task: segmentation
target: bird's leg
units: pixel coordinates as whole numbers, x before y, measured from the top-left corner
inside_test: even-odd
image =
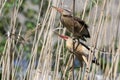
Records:
[[[87,66],[88,64],[88,63],[87,59],[83,54],[82,57],[84,60],[86,64]]]

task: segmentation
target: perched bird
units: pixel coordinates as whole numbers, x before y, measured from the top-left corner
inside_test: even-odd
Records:
[[[88,30],[88,26],[84,21],[79,18],[75,17],[72,16],[72,12],[66,9],[58,8],[54,6],[51,7],[55,8],[61,15],[61,23],[64,24],[62,25],[66,27],[69,32],[72,32],[74,37],[78,39],[80,38],[81,39],[84,41],[86,41],[85,37],[86,38],[90,38],[90,34]]]
[[[66,45],[67,49],[77,57],[80,62],[80,63],[82,67],[84,61],[86,64],[87,66],[88,64],[88,60],[89,52],[90,48],[84,44],[82,43],[77,39],[73,39],[67,36],[61,35],[57,33],[56,32],[57,35],[66,41]],[[98,62],[95,56],[94,59],[91,61],[94,63],[98,65],[100,64]],[[73,49],[73,43],[74,45],[74,52]]]

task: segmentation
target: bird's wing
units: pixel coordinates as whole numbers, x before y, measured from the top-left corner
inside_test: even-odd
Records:
[[[75,23],[76,27],[75,25],[75,30],[77,30],[79,33],[79,35],[80,33],[83,38],[85,37],[90,38],[90,34],[88,30],[88,25],[82,20],[80,18],[74,17],[75,22],[76,21]],[[76,25],[77,21],[79,24],[80,25]],[[79,30],[80,31],[78,31],[78,30]]]
[[[74,20],[78,21],[82,26],[83,24],[85,28],[88,28],[88,26],[84,21],[77,17],[74,17]]]

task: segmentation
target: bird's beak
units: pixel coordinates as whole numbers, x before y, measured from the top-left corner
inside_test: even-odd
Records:
[[[68,38],[68,36],[60,35],[58,36],[62,38],[62,39],[67,40]]]
[[[61,38],[65,40],[66,40],[70,37],[62,35],[61,35],[56,32],[53,32]]]
[[[62,8],[58,8],[54,6],[51,7],[55,8],[58,12],[62,13],[63,11],[63,9]]]

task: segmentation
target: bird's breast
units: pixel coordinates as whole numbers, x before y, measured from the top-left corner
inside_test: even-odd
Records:
[[[61,16],[61,21],[64,27],[65,26],[71,33],[72,31],[74,26],[73,19],[71,17],[67,17]]]
[[[74,52],[73,49],[73,42],[71,42],[67,41],[66,43],[66,47],[71,51],[78,54],[87,56],[89,54],[89,50],[82,45],[80,44],[75,44],[74,47]]]

